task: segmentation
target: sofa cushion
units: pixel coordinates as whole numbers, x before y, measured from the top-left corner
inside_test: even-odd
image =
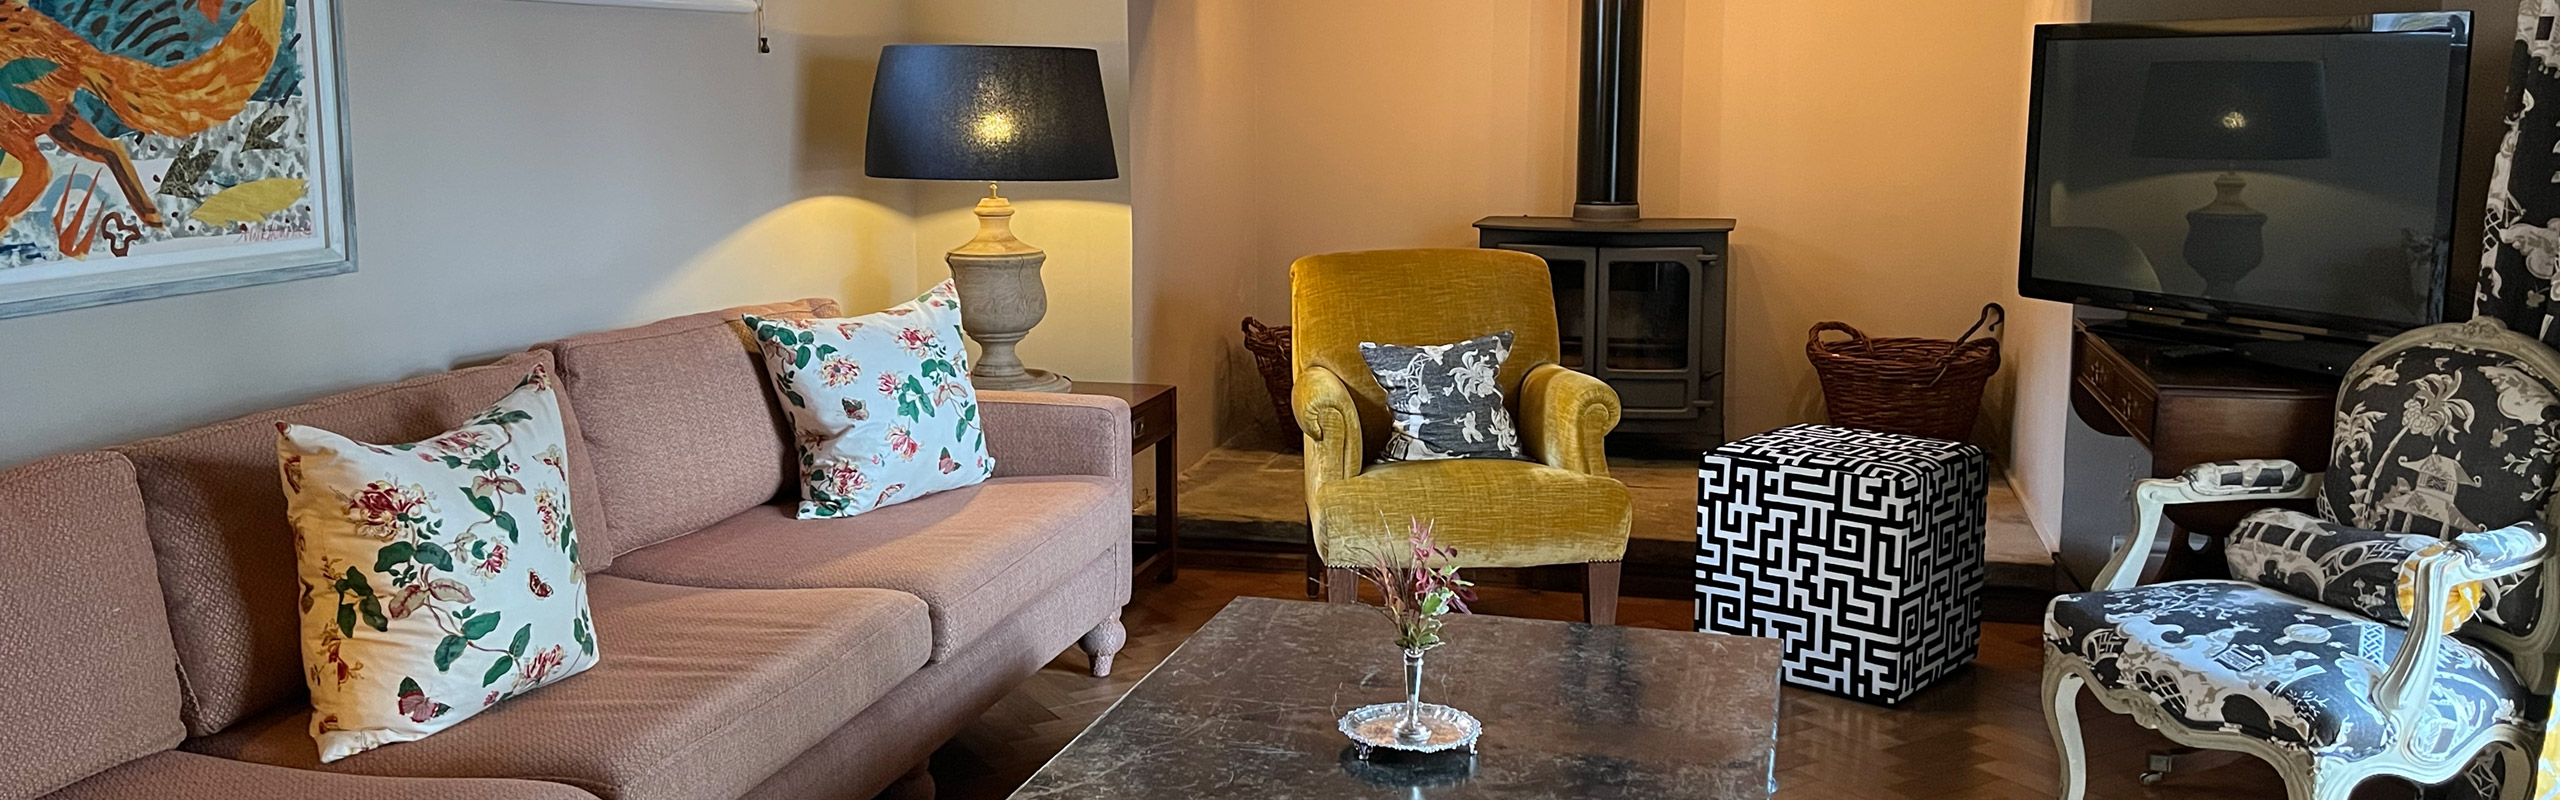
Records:
[[[1083,564],[1131,535],[1127,484],[1089,476],[1002,478],[841,519],[798,520],[789,505],[759,506],[693,534],[628,553],[613,571],[618,576],[666,583],[725,588],[863,587],[898,590],[922,598],[931,610],[935,662],[943,660],[1059,582],[1074,565]]]
[[[185,733],[178,722],[179,681],[132,465],[114,453],[95,452],[56,457],[0,473],[0,618],[9,622],[0,632],[0,686],[10,687],[0,706],[0,753],[0,797],[29,797],[59,788],[119,763],[173,746]]]
[[[580,415],[585,443],[602,484],[603,534],[590,528],[583,553],[590,568],[599,569],[621,553],[686,533],[775,498],[798,474],[788,424],[767,388],[759,354],[740,335],[743,314],[780,319],[838,314],[833,302],[815,299],[683,316],[637,327],[578,336],[540,346],[556,355],[567,396]]]
[[[325,761],[435,734],[495,704],[588,669],[598,658],[579,561],[573,499],[562,458],[566,445],[553,378],[536,368],[513,390],[459,428],[413,443],[376,444],[354,441],[324,429],[279,423],[277,447],[301,569],[303,658],[312,705],[322,722],[312,731]]]
[[[525,780],[464,779],[422,780],[356,776],[290,769],[170,750],[130,762],[42,798],[46,800],[130,800],[134,798],[262,798],[266,800],[428,800],[594,800],[594,795],[564,784]]]
[[[442,734],[321,765],[307,733],[307,710],[273,714],[186,745],[193,752],[282,766],[384,776],[538,778],[574,785],[609,800],[647,800],[738,796],[836,729],[925,663],[932,641],[923,603],[911,596],[880,590],[738,591],[673,586],[590,575],[590,597],[598,629],[614,652],[591,670],[485,711]]]
[[[534,351],[494,363],[339,394],[308,403],[117,447],[136,467],[178,655],[186,725],[191,736],[209,734],[281,704],[297,701],[304,692],[294,548],[276,465],[276,423],[313,425],[365,441],[412,441],[454,428],[520,382],[529,369],[551,364],[550,354]],[[595,497],[573,406],[563,405],[572,493]],[[599,535],[594,516],[580,520],[586,536]],[[588,553],[588,568],[600,568],[599,559]]]

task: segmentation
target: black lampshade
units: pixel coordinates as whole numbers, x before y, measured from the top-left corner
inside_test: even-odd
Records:
[[[2315,61],[2186,61],[2155,63],[2149,68],[2132,153],[2144,157],[2228,160],[2310,159],[2330,155],[2323,64]]]
[[[967,45],[888,45],[883,50],[871,100],[865,173],[885,178],[1003,181],[1101,180],[1119,177],[1096,50],[1077,48]]]

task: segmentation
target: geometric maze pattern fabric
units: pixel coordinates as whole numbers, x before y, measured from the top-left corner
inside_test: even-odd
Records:
[[[1700,470],[1696,629],[1779,639],[1784,645],[1783,677],[1789,684],[1871,702],[1895,704],[1974,659],[1980,627],[1987,461],[1982,450],[1964,443],[1819,425],[1795,425],[1721,446],[1703,456]]]

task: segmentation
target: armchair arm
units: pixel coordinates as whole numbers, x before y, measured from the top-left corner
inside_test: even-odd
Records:
[[[1556,364],[1542,364],[1532,369],[1522,381],[1519,422],[1526,454],[1552,467],[1592,475],[1608,475],[1603,440],[1621,419],[1621,406],[1618,396],[1604,381]]]
[[[2371,700],[2386,714],[2401,718],[2424,706],[2446,638],[2475,611],[2481,582],[2513,575],[2539,565],[2548,542],[2539,523],[2530,521],[2495,530],[2465,534],[2427,547],[2412,555],[2401,573],[2399,589],[2404,597],[2413,597],[2408,634],[2387,672],[2373,684]]]
[[[2137,482],[2132,492],[2135,508],[2134,528],[2098,575],[2094,588],[2102,591],[2130,588],[2136,584],[2156,542],[2165,507],[2171,505],[2242,500],[2306,499],[2317,494],[2317,474],[2304,473],[2293,462],[2278,460],[2241,460],[2195,465],[2176,478],[2150,479]]]
[[[1340,377],[1326,367],[1309,367],[1298,375],[1292,393],[1292,409],[1305,437],[1304,455],[1309,493],[1320,483],[1361,474],[1365,453],[1365,445],[1360,421],[1349,390]]]

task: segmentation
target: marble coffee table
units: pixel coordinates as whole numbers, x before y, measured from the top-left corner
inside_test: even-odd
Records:
[[[1425,665],[1423,699],[1470,711],[1485,724],[1478,754],[1378,752],[1364,762],[1336,728],[1337,717],[1363,705],[1401,700],[1401,662],[1389,624],[1370,607],[1242,597],[1231,603],[1013,794],[1015,800],[1249,798],[1260,800],[1367,798],[1767,798],[1770,792],[1779,697],[1780,646],[1775,640],[1481,616],[1453,617]]]

